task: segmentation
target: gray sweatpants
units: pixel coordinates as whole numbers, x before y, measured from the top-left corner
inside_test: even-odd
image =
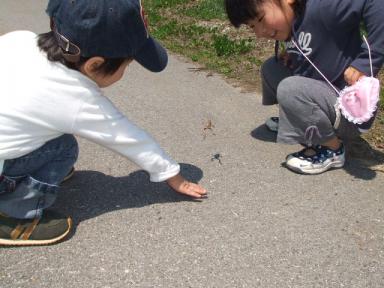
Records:
[[[262,101],[263,105],[268,105],[279,104],[279,126],[277,138],[277,142],[289,144],[295,144],[299,143],[309,145],[323,144],[336,136],[345,141],[358,136],[359,134],[357,127],[348,121],[342,116],[339,127],[336,131],[333,127],[336,118],[336,114],[334,106],[337,100],[338,95],[326,82],[299,76],[292,76],[291,71],[280,62],[276,62],[275,58],[269,58],[263,65],[261,70],[262,84]]]

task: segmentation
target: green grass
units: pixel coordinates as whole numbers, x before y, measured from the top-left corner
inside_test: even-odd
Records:
[[[224,56],[237,55],[241,55],[246,53],[253,49],[252,40],[248,40],[242,39],[238,41],[236,41],[229,39],[227,35],[223,35],[213,34],[212,38],[213,42],[213,46],[215,50],[218,57]]]
[[[160,9],[161,8],[171,8],[183,3],[187,2],[183,0],[147,0],[143,3],[145,8],[149,7],[152,8]]]
[[[249,71],[252,67],[260,65],[262,61],[249,54],[254,48],[255,39],[234,39],[229,36],[222,33],[222,27],[216,23],[228,25],[223,4],[223,0],[201,0],[197,1],[193,0],[147,0],[144,4],[149,17],[151,33],[154,37],[162,42],[169,50],[184,55],[208,68],[223,74],[229,77],[238,77],[237,73],[238,69],[236,66],[240,64],[242,56],[247,59]]]
[[[384,125],[384,92],[384,88],[381,88],[380,99],[379,108],[383,113],[379,113],[378,118],[378,122],[379,120],[380,124]]]
[[[197,2],[197,4],[191,7],[186,9],[184,12],[185,15],[199,19],[205,20],[209,20],[216,19],[225,20],[226,16],[224,8],[224,1],[222,0],[207,0],[205,1],[201,1]]]

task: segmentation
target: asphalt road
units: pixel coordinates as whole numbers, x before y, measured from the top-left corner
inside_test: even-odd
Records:
[[[334,170],[318,176],[305,176],[295,174],[280,166],[286,155],[300,147],[274,144],[274,136],[261,125],[267,117],[276,114],[276,109],[262,107],[260,97],[254,93],[241,93],[240,89],[231,86],[218,76],[195,71],[196,66],[171,55],[168,68],[162,73],[152,74],[134,63],[121,82],[106,90],[106,94],[136,123],[152,134],[171,155],[181,163],[184,176],[205,186],[209,192],[209,198],[202,202],[195,202],[174,193],[164,184],[150,183],[146,174],[127,160],[95,144],[80,139],[81,152],[75,177],[65,184],[55,207],[59,210],[73,216],[76,226],[69,239],[57,245],[45,247],[0,248],[0,287],[79,287],[263,287],[318,287],[379,288],[384,286],[384,174],[356,166],[353,161],[349,161],[344,169]],[[48,28],[48,19],[44,13],[46,0],[0,0],[0,34],[20,28],[44,33]]]

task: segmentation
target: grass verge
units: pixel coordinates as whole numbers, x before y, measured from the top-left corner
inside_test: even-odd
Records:
[[[246,91],[260,91],[260,82],[259,75],[261,64],[274,53],[273,49],[274,41],[257,39],[247,29],[241,28],[237,30],[230,26],[226,18],[222,0],[145,0],[144,5],[149,18],[151,34],[165,45],[170,51],[184,56],[197,63],[205,69],[222,74],[231,82],[241,87]],[[384,89],[382,89],[378,115],[373,128],[364,137],[371,145],[384,151]],[[384,83],[384,73],[379,75],[380,83]]]

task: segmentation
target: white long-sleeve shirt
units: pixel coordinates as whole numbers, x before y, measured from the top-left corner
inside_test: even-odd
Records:
[[[57,62],[49,62],[45,53],[40,51],[37,45],[37,35],[28,31],[17,31],[0,36],[0,171],[4,160],[17,158],[36,150],[47,142],[64,134],[73,134],[87,139],[119,153],[132,161],[150,174],[150,180],[154,182],[163,181],[179,173],[180,167],[175,161],[171,159],[147,133],[128,120],[103,94],[97,84],[81,73],[68,68]]]

